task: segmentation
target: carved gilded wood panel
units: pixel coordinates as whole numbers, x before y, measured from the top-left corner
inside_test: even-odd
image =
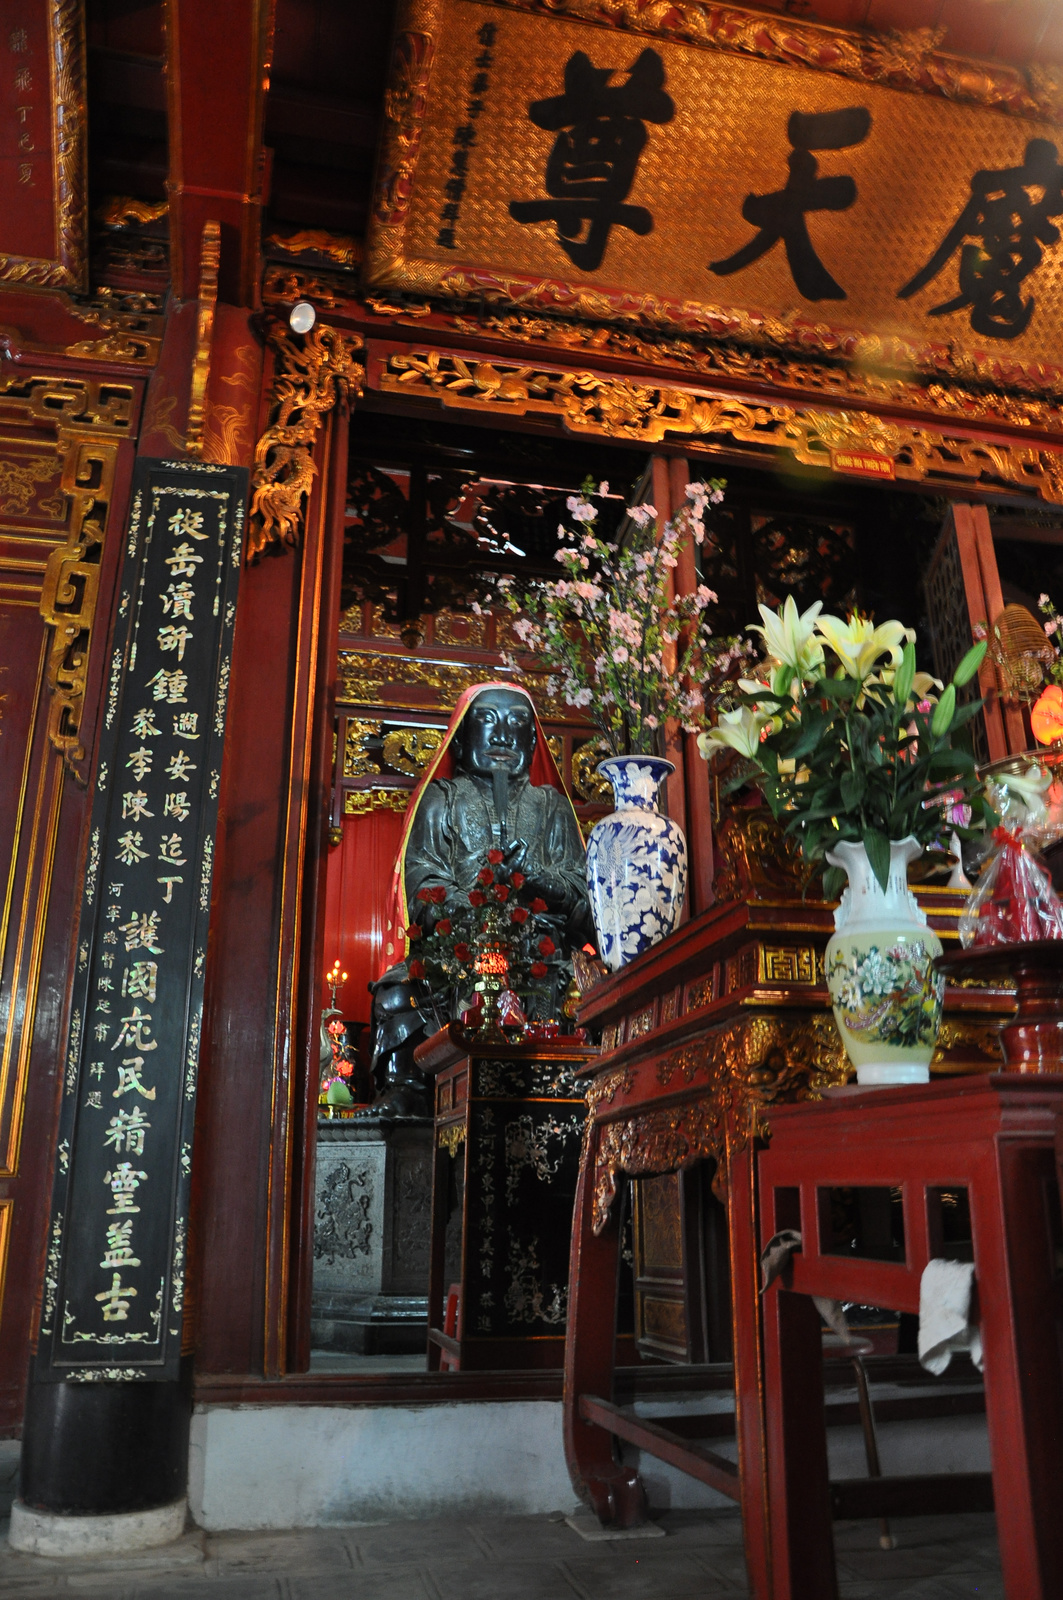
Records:
[[[6,6],[0,33],[0,280],[81,290],[86,288],[87,154],[84,12],[82,0],[34,0],[16,7]]]

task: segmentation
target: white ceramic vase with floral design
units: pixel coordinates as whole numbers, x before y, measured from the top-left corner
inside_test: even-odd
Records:
[[[675,930],[681,914],[687,880],[687,849],[684,834],[674,821],[658,812],[656,800],[659,785],[674,769],[672,763],[657,757],[637,755],[606,759],[597,769],[613,786],[616,809],[593,826],[587,845],[587,872],[589,891],[602,961],[614,972]]]
[[[862,842],[841,841],[827,855],[828,863],[845,868],[849,881],[835,915],[836,931],[825,949],[826,976],[838,1028],[861,1086],[881,1086],[929,1082],[929,1068],[941,1021],[945,979],[933,971],[933,962],[943,948],[907,885],[908,864],[921,854],[921,846],[911,836],[891,843],[888,883],[885,891],[874,874]]]

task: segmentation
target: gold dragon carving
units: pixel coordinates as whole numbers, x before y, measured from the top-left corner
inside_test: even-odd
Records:
[[[292,256],[311,254],[323,257],[338,266],[349,271],[354,269],[360,264],[363,257],[362,242],[348,235],[335,234],[322,230],[301,230],[289,233],[275,233],[268,236],[265,243],[267,249],[274,248]]]
[[[435,327],[470,337],[496,336],[508,342],[535,343],[589,355],[614,354],[645,362],[659,373],[663,362],[705,378],[736,378],[852,406],[877,405],[943,413],[955,424],[988,422],[1040,432],[1063,433],[1063,380],[1043,366],[1032,374],[990,353],[950,352],[949,365],[960,381],[941,382],[941,351],[928,362],[914,343],[872,334],[862,335],[850,345],[825,325],[804,332],[805,342],[825,359],[794,359],[780,352],[792,343],[792,330],[768,317],[752,318],[738,308],[728,313],[727,343],[657,334],[647,338],[634,329],[593,320],[613,315],[610,307],[581,297],[578,308],[587,321],[537,315],[530,311],[485,311],[477,317],[422,302],[393,302],[369,294],[363,305],[379,317],[416,322],[435,315]],[[352,299],[349,282],[272,265],[265,274],[263,292],[266,301],[286,306],[305,298],[327,310],[361,305]],[[779,346],[780,353],[754,348],[765,343]],[[912,380],[911,373],[922,373],[925,381]]]
[[[317,469],[311,455],[324,417],[343,393],[360,394],[364,369],[357,357],[364,348],[360,339],[318,323],[302,340],[291,335],[283,324],[271,325],[267,338],[277,357],[272,389],[270,423],[256,445],[251,481],[251,518],[246,559],[257,560],[269,546],[295,546],[299,540],[305,506]]]
[[[944,412],[955,422],[995,421],[1009,426],[1063,433],[1063,418],[1055,401],[1063,398],[1063,386],[1044,369],[1023,388],[1024,373],[985,352],[977,357],[953,352],[952,362],[967,384],[940,382],[940,360],[933,362],[923,383],[880,370],[896,357],[895,342],[867,334],[856,341],[850,361],[798,360],[737,345],[702,343],[678,337],[646,338],[627,328],[515,312],[491,314],[475,319],[457,313],[443,319],[459,333],[472,337],[494,334],[511,341],[543,343],[567,350],[585,350],[590,356],[607,353],[629,356],[659,369],[663,360],[706,377],[735,378],[769,384],[774,389],[816,394],[842,403],[873,404]],[[914,346],[901,351],[905,372],[918,371],[922,365]],[[389,307],[392,316],[417,318],[429,313],[430,307]],[[841,356],[840,341],[822,347],[826,357]]]
[[[168,201],[152,203],[128,196],[112,196],[105,197],[94,213],[95,218],[102,226],[118,231],[134,226],[151,225],[168,217]]]
[[[377,220],[386,228],[398,227],[407,217],[413,176],[422,135],[428,84],[435,45],[429,32],[411,30],[400,33],[396,40],[390,86],[385,97],[385,131],[376,209]]]
[[[831,1015],[816,1015],[802,1021],[763,1016],[745,1018],[679,1051],[657,1067],[658,1080],[691,1088],[699,1074],[706,1084],[683,1103],[646,1108],[629,1116],[594,1122],[604,1098],[589,1095],[588,1132],[596,1128],[597,1140],[587,1139],[594,1161],[593,1229],[598,1234],[606,1226],[617,1188],[618,1175],[645,1176],[675,1171],[705,1157],[717,1162],[713,1186],[720,1199],[726,1198],[728,1156],[770,1133],[768,1114],[773,1104],[816,1098],[823,1089],[846,1081],[850,1067]]]

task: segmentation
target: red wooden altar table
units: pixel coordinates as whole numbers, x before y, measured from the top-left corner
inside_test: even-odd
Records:
[[[772,1600],[837,1600],[831,1521],[839,1488],[849,1491],[846,1515],[956,1509],[978,1485],[956,1475],[829,1484],[824,1426],[821,1321],[810,1295],[918,1313],[921,1275],[929,1259],[944,1255],[940,1191],[967,1188],[970,1208],[995,1504],[1007,1600],[1058,1600],[1063,1593],[1063,1306],[1059,1248],[1063,1239],[1057,1182],[1057,1130],[1063,1103],[1063,1078],[1010,1073],[887,1090],[832,1089],[821,1103],[778,1107],[772,1113],[772,1145],[758,1157],[762,1242],[781,1228],[801,1231],[803,1248],[764,1297],[764,1364]],[[872,1260],[831,1253],[830,1189],[899,1186],[903,1197],[903,1260]]]
[[[733,898],[705,913],[589,992],[580,1010],[581,1022],[602,1028],[602,1057],[585,1071],[589,1112],[573,1221],[565,1384],[565,1448],[573,1484],[606,1525],[632,1526],[645,1516],[645,1497],[638,1473],[617,1460],[617,1440],[628,1441],[742,1503],[749,1588],[755,1600],[770,1597],[767,1471],[763,1411],[754,1153],[785,1102],[800,1100],[846,1079],[849,1069],[830,1010],[821,955],[834,926],[830,907],[802,897],[776,859],[780,843],[774,825],[753,815],[736,840],[724,829],[719,842]],[[617,1278],[622,1240],[617,1193],[625,1178],[641,1180],[690,1168],[704,1160],[717,1195],[726,1204],[738,1464],[692,1440],[682,1423],[653,1423],[614,1403]],[[1000,1061],[997,1026],[1012,1011],[1011,997],[998,989],[950,988],[938,1070],[985,1073]],[[951,945],[964,896],[956,890],[919,891],[933,925]]]

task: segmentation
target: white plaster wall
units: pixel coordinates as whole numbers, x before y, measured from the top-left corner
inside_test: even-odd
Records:
[[[394,1520],[458,1513],[535,1514],[573,1510],[577,1503],[563,1458],[561,1402],[465,1402],[422,1407],[198,1406],[191,1428],[189,1503],[195,1522],[209,1530],[280,1528]],[[881,1463],[885,1473],[985,1471],[989,1466],[985,1418],[976,1416],[879,1426]],[[640,1468],[652,1509],[724,1509],[735,1504],[702,1484],[638,1450],[625,1448],[623,1458]],[[867,1476],[861,1430],[846,1427],[828,1433],[831,1476],[837,1478]],[[646,1416],[690,1409],[727,1409],[727,1400],[715,1396],[640,1403],[637,1411]],[[734,1459],[734,1441],[720,1440],[712,1448]]]
[[[209,1530],[279,1528],[436,1516],[452,1512],[537,1514],[574,1509],[577,1503],[563,1458],[560,1402],[465,1402],[422,1407],[212,1406],[198,1407],[192,1423],[189,1498],[194,1521]]]

